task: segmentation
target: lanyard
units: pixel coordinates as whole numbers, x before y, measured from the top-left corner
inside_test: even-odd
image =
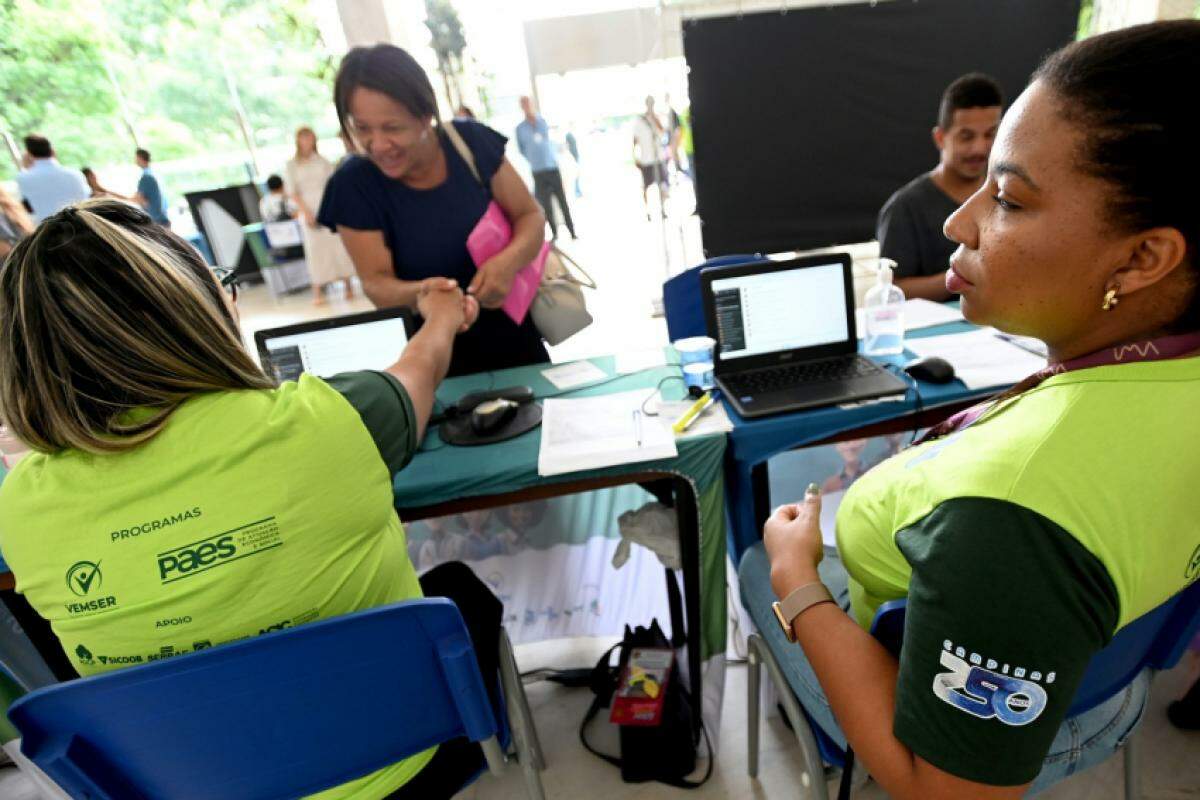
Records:
[[[1200,349],[1200,331],[1110,347],[1056,364],[1051,364],[1024,379],[1003,393],[959,412],[931,428],[918,440],[917,445],[967,428],[1000,403],[1034,388],[1050,377],[1072,371],[1110,365],[1166,360],[1181,357]]]

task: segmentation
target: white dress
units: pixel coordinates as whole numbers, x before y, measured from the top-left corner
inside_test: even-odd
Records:
[[[312,282],[317,286],[352,276],[355,271],[352,262],[339,237],[323,226],[312,228],[302,223],[305,252]],[[314,154],[305,159],[292,158],[287,162],[286,173],[288,188],[301,196],[305,205],[314,216],[318,212],[325,186],[335,167],[326,159],[318,154]]]

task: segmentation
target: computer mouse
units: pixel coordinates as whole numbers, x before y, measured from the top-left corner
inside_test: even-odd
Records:
[[[476,435],[483,436],[493,433],[513,418],[516,414],[519,404],[509,399],[498,398],[480,403],[472,410],[470,418],[471,429]]]
[[[942,358],[934,356],[917,359],[905,365],[904,371],[915,379],[937,384],[943,384],[952,381],[955,377],[954,367],[949,362]]]

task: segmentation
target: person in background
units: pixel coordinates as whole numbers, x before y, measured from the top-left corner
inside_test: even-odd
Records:
[[[1050,365],[1008,391],[940,424],[921,442],[871,469],[846,492],[836,517],[837,554],[826,554],[819,524],[821,497],[814,485],[803,500],[779,507],[764,526],[764,544],[749,548],[738,573],[759,628],[784,659],[802,705],[836,741],[847,743],[888,797],[1008,800],[1034,794],[1107,758],[1133,733],[1148,703],[1150,669],[1088,711],[1066,717],[1093,657],[1129,624],[1190,586],[1199,572],[1200,449],[1183,443],[1200,441],[1200,202],[1194,187],[1200,178],[1200,117],[1194,104],[1180,102],[1178,78],[1200,73],[1200,20],[1180,20],[1131,27],[1073,42],[1044,60],[1001,123],[983,184],[945,221],[945,233],[958,243],[947,277],[969,322],[1040,339],[1047,345]],[[893,657],[867,630],[880,605],[907,597],[902,651]],[[782,615],[770,603],[807,586],[819,602]]]
[[[144,209],[154,221],[163,226],[170,227],[167,202],[158,179],[150,167],[151,155],[148,150],[140,148],[135,151],[135,162],[142,170],[134,197],[134,201]]]
[[[27,167],[19,172],[16,180],[20,192],[31,212],[34,225],[65,207],[86,199],[91,195],[83,176],[79,172],[62,166],[55,157],[53,148],[49,140],[37,134],[31,134],[24,138],[25,149],[23,160]]]
[[[297,213],[297,206],[287,194],[282,177],[276,174],[271,174],[266,181],[267,192],[260,200],[260,214],[264,222],[275,222],[291,220],[295,218]]]
[[[33,231],[33,224],[29,215],[21,204],[0,187],[0,263],[4,260],[19,241]]]
[[[937,124],[931,134],[940,154],[939,163],[932,170],[917,177],[893,194],[880,211],[877,222],[877,238],[880,244],[880,256],[896,260],[895,283],[908,297],[944,301],[952,296],[945,283],[949,260],[957,245],[942,233],[945,220],[982,185],[985,180],[989,154],[1001,120],[1003,97],[1001,90],[993,79],[980,73],[970,73],[957,79],[946,88],[940,103]]]
[[[666,133],[663,125],[654,111],[655,102],[653,96],[647,96],[645,103],[645,112],[635,120],[633,131],[633,158],[641,173],[643,198],[647,220],[651,219],[648,192],[650,186],[657,185],[660,196],[660,210],[662,217],[666,219],[666,205],[669,195],[666,164],[663,159],[663,145]]]
[[[679,150],[683,135],[683,123],[680,115],[671,105],[669,93],[664,98],[667,109],[667,152],[670,163],[677,172],[684,172],[679,155]]]
[[[313,289],[313,305],[325,304],[325,288],[340,281],[344,286],[344,297],[348,300],[355,296],[352,280],[354,268],[345,247],[335,234],[324,228],[317,221],[317,212],[320,208],[326,185],[336,168],[318,152],[315,132],[307,126],[298,129],[295,136],[296,152],[286,165],[287,182],[292,192],[291,198],[300,214],[305,253]]]
[[[558,238],[558,223],[551,201],[556,200],[564,218],[566,226],[573,240],[577,238],[569,206],[566,198],[554,145],[550,137],[548,125],[545,119],[534,111],[531,98],[523,95],[519,100],[525,119],[516,127],[516,137],[519,151],[530,165],[534,184],[534,194],[550,224],[553,238]]]
[[[575,163],[574,192],[574,196],[578,198],[582,197],[580,178],[581,165],[579,149],[577,139],[572,131],[568,130],[565,135],[565,144]]]
[[[469,106],[462,104],[455,110],[455,118],[464,119],[475,120],[476,117],[473,111]]]
[[[132,198],[115,192],[102,186],[99,182],[97,176],[92,168],[86,166],[81,168],[81,172],[91,193],[91,198],[111,197],[128,201],[132,201]]]
[[[390,44],[354,48],[344,57],[335,80],[334,101],[341,125],[355,141],[359,154],[348,158],[328,182],[318,215],[320,223],[336,229],[350,253],[366,293],[377,307],[413,306],[425,283],[451,277],[483,306],[478,323],[457,341],[449,373],[455,375],[547,362],[550,358],[530,314],[518,325],[501,309],[517,272],[531,262],[544,244],[545,216],[504,154],[505,137],[480,123],[465,119],[443,124],[438,120],[436,96],[427,75],[408,52]],[[512,238],[507,246],[477,269],[465,242],[494,198],[512,224]],[[445,131],[451,124],[471,153],[484,186],[472,173]]]
[[[135,206],[115,200],[91,200],[50,217],[19,245],[0,270],[0,403],[11,431],[34,450],[9,473],[0,489],[0,544],[19,591],[51,626],[75,668],[86,675],[257,636],[262,632],[424,596],[447,596],[462,611],[488,689],[496,700],[501,604],[463,564],[447,564],[418,579],[407,553],[404,529],[393,508],[392,476],[408,464],[422,438],[457,335],[474,323],[479,306],[450,280],[425,283],[416,302],[426,322],[388,368],[319,377],[309,374],[277,386],[244,348],[234,298],[190,245]],[[330,797],[447,798],[484,763],[479,747],[461,738],[421,752],[331,789]],[[195,570],[185,553],[198,545],[219,569]],[[156,627],[155,620],[188,618],[186,627]]]

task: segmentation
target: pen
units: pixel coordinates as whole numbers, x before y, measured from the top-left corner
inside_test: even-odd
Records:
[[[673,432],[677,434],[684,432],[712,403],[714,399],[712,391],[710,391],[701,396],[672,426]]]
[[[643,440],[642,417],[640,410],[636,409],[633,412],[633,418],[637,447],[641,448]]]

